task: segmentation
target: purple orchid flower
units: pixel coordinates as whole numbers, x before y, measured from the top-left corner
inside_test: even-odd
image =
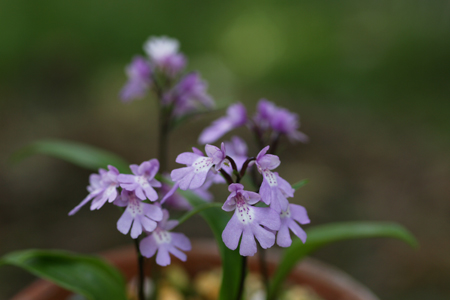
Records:
[[[116,199],[118,194],[117,189],[119,185],[117,178],[119,174],[119,172],[114,166],[108,165],[108,171],[104,169],[99,169],[99,174],[90,174],[90,184],[87,188],[89,195],[78,205],[73,209],[69,212],[69,216],[74,214],[83,206],[93,199],[90,210],[99,209],[107,202],[112,202]]]
[[[163,219],[158,224],[154,231],[146,237],[141,240],[140,245],[140,251],[142,255],[148,258],[153,256],[157,251],[156,259],[156,263],[161,266],[168,266],[171,262],[170,253],[183,261],[186,261],[186,254],[180,250],[187,251],[191,250],[191,244],[189,239],[182,233],[169,232],[178,224],[178,221],[172,220],[168,221],[169,215],[168,211],[164,209],[163,212]]]
[[[271,208],[278,212],[285,211],[287,208],[289,203],[286,197],[292,197],[294,191],[288,182],[280,177],[279,175],[270,171],[279,166],[280,160],[278,156],[270,154],[266,154],[270,146],[267,146],[261,150],[256,158],[255,164],[257,165],[258,170],[263,176],[263,181],[260,188],[260,194],[264,203],[269,204]]]
[[[142,233],[143,229],[148,232],[152,232],[157,226],[157,221],[161,221],[163,217],[163,214],[160,206],[146,203],[137,198],[134,192],[125,190],[122,190],[121,195],[114,202],[115,205],[126,208],[117,223],[117,228],[121,233],[126,234],[131,230],[131,236],[134,240]]]
[[[226,226],[222,234],[222,238],[226,246],[232,250],[236,249],[242,234],[242,237],[239,252],[241,256],[252,256],[256,253],[257,249],[255,238],[258,240],[262,248],[266,249],[274,245],[275,241],[275,234],[269,230],[278,230],[280,226],[280,218],[279,214],[269,207],[256,207],[251,205],[256,203],[262,198],[256,193],[243,190],[243,185],[234,183],[229,186],[229,190],[231,193],[223,205],[222,209],[226,211],[236,211]]]
[[[214,164],[216,172],[221,169],[225,162],[227,162],[225,145],[222,143],[220,148],[210,145],[205,145],[206,158],[200,150],[193,148],[193,153],[187,152],[179,154],[175,161],[178,163],[187,165],[187,167],[176,169],[171,172],[171,177],[172,181],[176,182],[182,190],[193,189],[197,189],[205,183],[208,173]]]
[[[175,183],[173,187],[167,184],[163,183],[160,192],[162,198],[161,203],[166,205],[174,209],[181,210],[191,210],[192,206],[189,204],[188,200],[175,191],[179,188],[179,183]],[[194,189],[191,191],[202,199],[207,202],[211,202],[214,198],[213,194],[208,189],[214,184],[222,184],[226,182],[224,178],[213,168],[211,168],[208,173],[205,181],[203,185],[196,189]]]
[[[299,141],[305,143],[309,140],[308,136],[297,130],[300,126],[299,119],[298,115],[287,110],[283,108],[278,108],[270,120],[273,130],[281,134],[285,134],[291,142]]]
[[[202,106],[209,109],[215,106],[214,102],[210,96],[206,93],[207,87],[207,83],[201,79],[199,73],[194,72],[187,75],[164,97],[166,103],[174,103],[174,115],[179,117],[199,110]]]
[[[282,247],[289,247],[292,243],[292,241],[289,233],[289,229],[296,235],[300,238],[303,243],[307,242],[306,241],[307,235],[305,231],[297,224],[297,222],[303,225],[305,224],[309,224],[310,222],[306,209],[302,206],[294,204],[289,204],[287,210],[280,213],[281,225],[277,235],[277,244]]]
[[[188,200],[178,193],[177,194],[176,190],[179,186],[177,185],[173,187],[168,184],[162,182],[162,186],[160,190],[160,194],[162,198],[161,203],[173,209],[180,210],[191,210],[192,206],[189,204]]]
[[[183,54],[178,53],[179,47],[179,43],[177,40],[163,36],[161,37],[150,37],[144,45],[144,49],[150,58],[154,66],[170,77],[174,77],[181,72],[184,68],[186,64],[186,60]]]
[[[134,175],[124,174],[120,174],[118,178],[121,187],[129,191],[134,191],[137,197],[142,200],[148,199],[154,201],[158,199],[158,195],[152,187],[161,187],[161,183],[154,178],[159,169],[159,161],[156,159],[152,159],[144,162],[140,165],[130,165],[130,169],[131,169]]]
[[[258,102],[257,107],[257,111],[253,119],[260,129],[261,128],[262,130],[266,130],[270,128],[272,119],[277,110],[277,108],[275,104],[271,102],[266,99],[260,99]]]
[[[247,114],[244,105],[240,103],[235,103],[237,104],[230,105],[227,110],[227,115],[216,120],[208,127],[204,129],[199,138],[199,143],[202,144],[210,143],[214,142],[228,132],[235,128],[245,125],[247,122]]]
[[[120,96],[123,102],[129,102],[135,99],[143,98],[151,85],[151,68],[147,60],[140,56],[136,56],[132,61],[126,68],[126,72],[128,76],[128,81],[121,91]]]

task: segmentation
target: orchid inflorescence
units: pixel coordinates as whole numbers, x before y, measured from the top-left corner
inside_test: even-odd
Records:
[[[309,219],[305,207],[289,203],[287,199],[293,197],[295,189],[274,170],[280,165],[280,157],[270,153],[271,146],[265,146],[254,158],[247,155],[248,148],[244,140],[236,136],[227,142],[222,142],[220,148],[211,144],[233,129],[246,125],[255,135],[260,144],[268,143],[272,145],[272,153],[282,135],[286,135],[290,141],[307,141],[307,136],[298,131],[299,123],[297,114],[276,106],[264,98],[257,103],[257,111],[253,118],[249,118],[243,104],[237,103],[230,105],[225,116],[216,120],[200,134],[199,143],[205,145],[205,154],[194,146],[191,151],[177,155],[176,162],[186,166],[174,170],[169,174],[174,184],[171,188],[167,179],[160,175],[161,181],[156,179],[161,163],[155,158],[138,165],[129,165],[133,174],[122,174],[113,166],[108,166],[108,170],[100,169],[98,174],[90,175],[89,195],[68,214],[72,215],[90,201],[92,210],[99,209],[107,202],[125,208],[117,223],[117,229],[124,234],[130,233],[133,240],[145,235],[140,241],[140,253],[148,258],[156,254],[156,263],[162,266],[170,265],[170,253],[185,262],[186,254],[181,252],[191,250],[191,243],[184,234],[170,231],[178,225],[178,221],[169,219],[169,209],[192,209],[189,204],[176,190],[191,190],[208,202],[214,198],[208,189],[212,184],[227,183],[230,194],[221,209],[234,213],[222,233],[223,242],[230,249],[235,250],[240,243],[239,253],[243,256],[253,256],[257,251],[256,238],[263,249],[271,248],[276,243],[283,248],[292,245],[289,229],[305,243],[307,234],[298,224],[309,224]],[[121,92],[121,99],[127,102],[144,96],[149,90],[153,90],[161,99],[162,105],[170,106],[171,117],[179,117],[214,105],[211,97],[206,94],[206,83],[201,80],[198,73],[181,74],[187,64],[184,55],[178,52],[178,41],[165,37],[148,39],[144,47],[149,58],[135,57],[126,70],[130,79]],[[257,172],[252,172],[252,180],[255,192],[245,190],[240,181],[252,167],[263,176],[257,177]]]
[[[116,225],[119,232],[132,238],[137,256],[137,295],[139,300],[158,299],[159,266],[171,265],[171,255],[186,262],[188,251],[192,249],[191,241],[185,234],[177,232],[176,227],[194,215],[200,214],[214,233],[222,263],[222,282],[219,294],[219,300],[263,299],[274,300],[281,296],[283,281],[298,262],[314,250],[330,243],[342,240],[369,237],[396,237],[415,247],[418,243],[409,232],[399,225],[385,222],[348,222],[316,226],[307,233],[299,226],[310,223],[305,207],[288,201],[306,180],[292,185],[276,171],[282,160],[276,154],[281,143],[287,139],[291,142],[308,142],[308,137],[298,130],[300,126],[298,115],[265,99],[258,100],[255,114],[251,117],[243,104],[238,102],[230,105],[223,116],[214,121],[200,133],[198,140],[203,149],[192,147],[192,151],[179,153],[174,161],[182,166],[172,170],[168,170],[169,134],[174,128],[191,117],[212,109],[216,105],[207,92],[207,85],[198,72],[186,72],[187,59],[179,50],[179,41],[166,37],[151,37],[144,45],[145,56],[136,56],[126,68],[128,81],[120,92],[120,98],[127,103],[152,94],[158,105],[158,142],[154,143],[158,149],[157,157],[141,163],[129,165],[121,157],[107,151],[78,143],[59,141],[40,141],[24,149],[22,153],[43,153],[65,159],[78,165],[99,171],[89,177],[88,195],[68,214],[73,215],[90,202],[90,210],[98,210],[108,203],[115,205],[121,212]],[[61,251],[43,250],[25,250],[12,252],[0,258],[0,264],[16,265],[84,296],[88,299],[103,300],[127,300],[125,282],[118,271],[99,258]],[[247,272],[247,257],[259,252],[259,270],[265,289],[255,298],[245,298],[244,285]],[[229,141],[221,141],[223,136],[238,127],[246,127],[253,135],[258,151],[252,152],[244,139],[233,135]],[[264,250],[276,244],[285,248],[274,273],[270,274]],[[226,183],[229,195],[216,203],[210,186]],[[156,288],[151,292],[146,284],[145,256],[156,263],[150,270]],[[176,210],[185,212],[178,218]]]

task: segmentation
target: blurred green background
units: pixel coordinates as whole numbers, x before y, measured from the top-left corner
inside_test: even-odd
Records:
[[[310,183],[296,193],[295,201],[307,207],[313,224],[355,220],[388,220],[400,222],[416,235],[421,245],[420,250],[414,251],[398,241],[384,240],[353,241],[335,245],[319,252],[315,256],[344,270],[365,284],[383,299],[450,299],[450,137],[450,2],[441,0],[343,1],[140,1],[98,0],[60,1],[2,0],[0,4],[0,184],[2,195],[0,202],[0,254],[24,248],[59,248],[89,253],[128,243],[128,238],[116,231],[117,210],[110,206],[96,213],[85,209],[69,219],[66,213],[85,197],[89,172],[57,160],[39,155],[14,166],[7,160],[15,150],[39,138],[57,138],[80,141],[111,150],[135,164],[156,156],[156,106],[152,98],[126,105],[120,102],[117,95],[125,80],[124,68],[135,54],[143,54],[142,44],[150,35],[167,35],[181,40],[181,51],[189,57],[189,69],[198,69],[209,84],[209,91],[220,107],[241,100],[252,113],[258,99],[265,97],[300,114],[303,131],[312,138],[308,145],[283,145],[279,172],[291,182],[309,177]],[[170,138],[170,159],[194,145],[202,128],[224,112],[219,112],[192,121],[176,130]],[[13,267],[2,267],[0,271],[0,299],[7,299],[35,278]],[[199,237],[209,236],[208,231],[200,232],[193,227],[201,220],[195,219],[187,223],[186,232]],[[244,129],[236,131],[249,137]],[[223,186],[217,189],[224,196]],[[252,146],[252,154],[259,150]]]

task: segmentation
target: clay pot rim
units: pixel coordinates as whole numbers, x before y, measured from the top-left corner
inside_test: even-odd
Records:
[[[289,280],[309,286],[324,299],[342,300],[380,300],[369,289],[342,271],[336,268],[312,258],[306,258],[294,268],[289,276]],[[39,279],[14,296],[11,300],[27,300],[32,299],[36,300],[63,299],[70,293],[52,283],[42,279]],[[120,247],[101,253],[103,257],[121,270],[128,281],[136,272],[136,257],[134,247],[128,245]],[[195,255],[207,264],[212,265],[220,265],[220,258],[216,244],[211,240],[194,240],[192,243],[192,250],[188,253],[188,259],[186,263],[177,261],[179,264],[186,265],[186,270],[196,263],[193,256]],[[273,271],[279,259],[280,255],[279,249],[269,249],[267,255],[267,259],[269,267],[269,273]],[[257,256],[249,257],[249,268],[252,270],[258,270],[258,265]],[[134,262],[130,267],[130,261]]]

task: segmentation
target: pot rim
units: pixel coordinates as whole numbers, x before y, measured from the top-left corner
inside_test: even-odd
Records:
[[[306,258],[299,263],[291,272],[287,279],[293,282],[309,286],[319,295],[325,299],[342,300],[380,300],[369,289],[344,272],[336,268],[325,263],[312,258]],[[220,266],[220,258],[218,249],[216,243],[211,240],[198,239],[192,241],[192,250],[188,252],[188,258],[186,262],[181,262],[175,259],[174,263],[186,266],[187,270],[198,267],[198,263],[202,262],[210,267],[212,265]],[[14,296],[11,300],[27,300],[32,299],[37,300],[60,299],[64,299],[71,293],[44,279],[38,279],[23,290]],[[121,270],[124,274],[127,280],[131,279],[137,272],[135,249],[130,245],[119,247],[100,253],[101,256]],[[273,273],[281,255],[281,249],[268,249],[266,255],[269,273]],[[250,270],[255,271],[259,270],[257,255],[248,258]],[[133,262],[131,266],[129,262]]]

